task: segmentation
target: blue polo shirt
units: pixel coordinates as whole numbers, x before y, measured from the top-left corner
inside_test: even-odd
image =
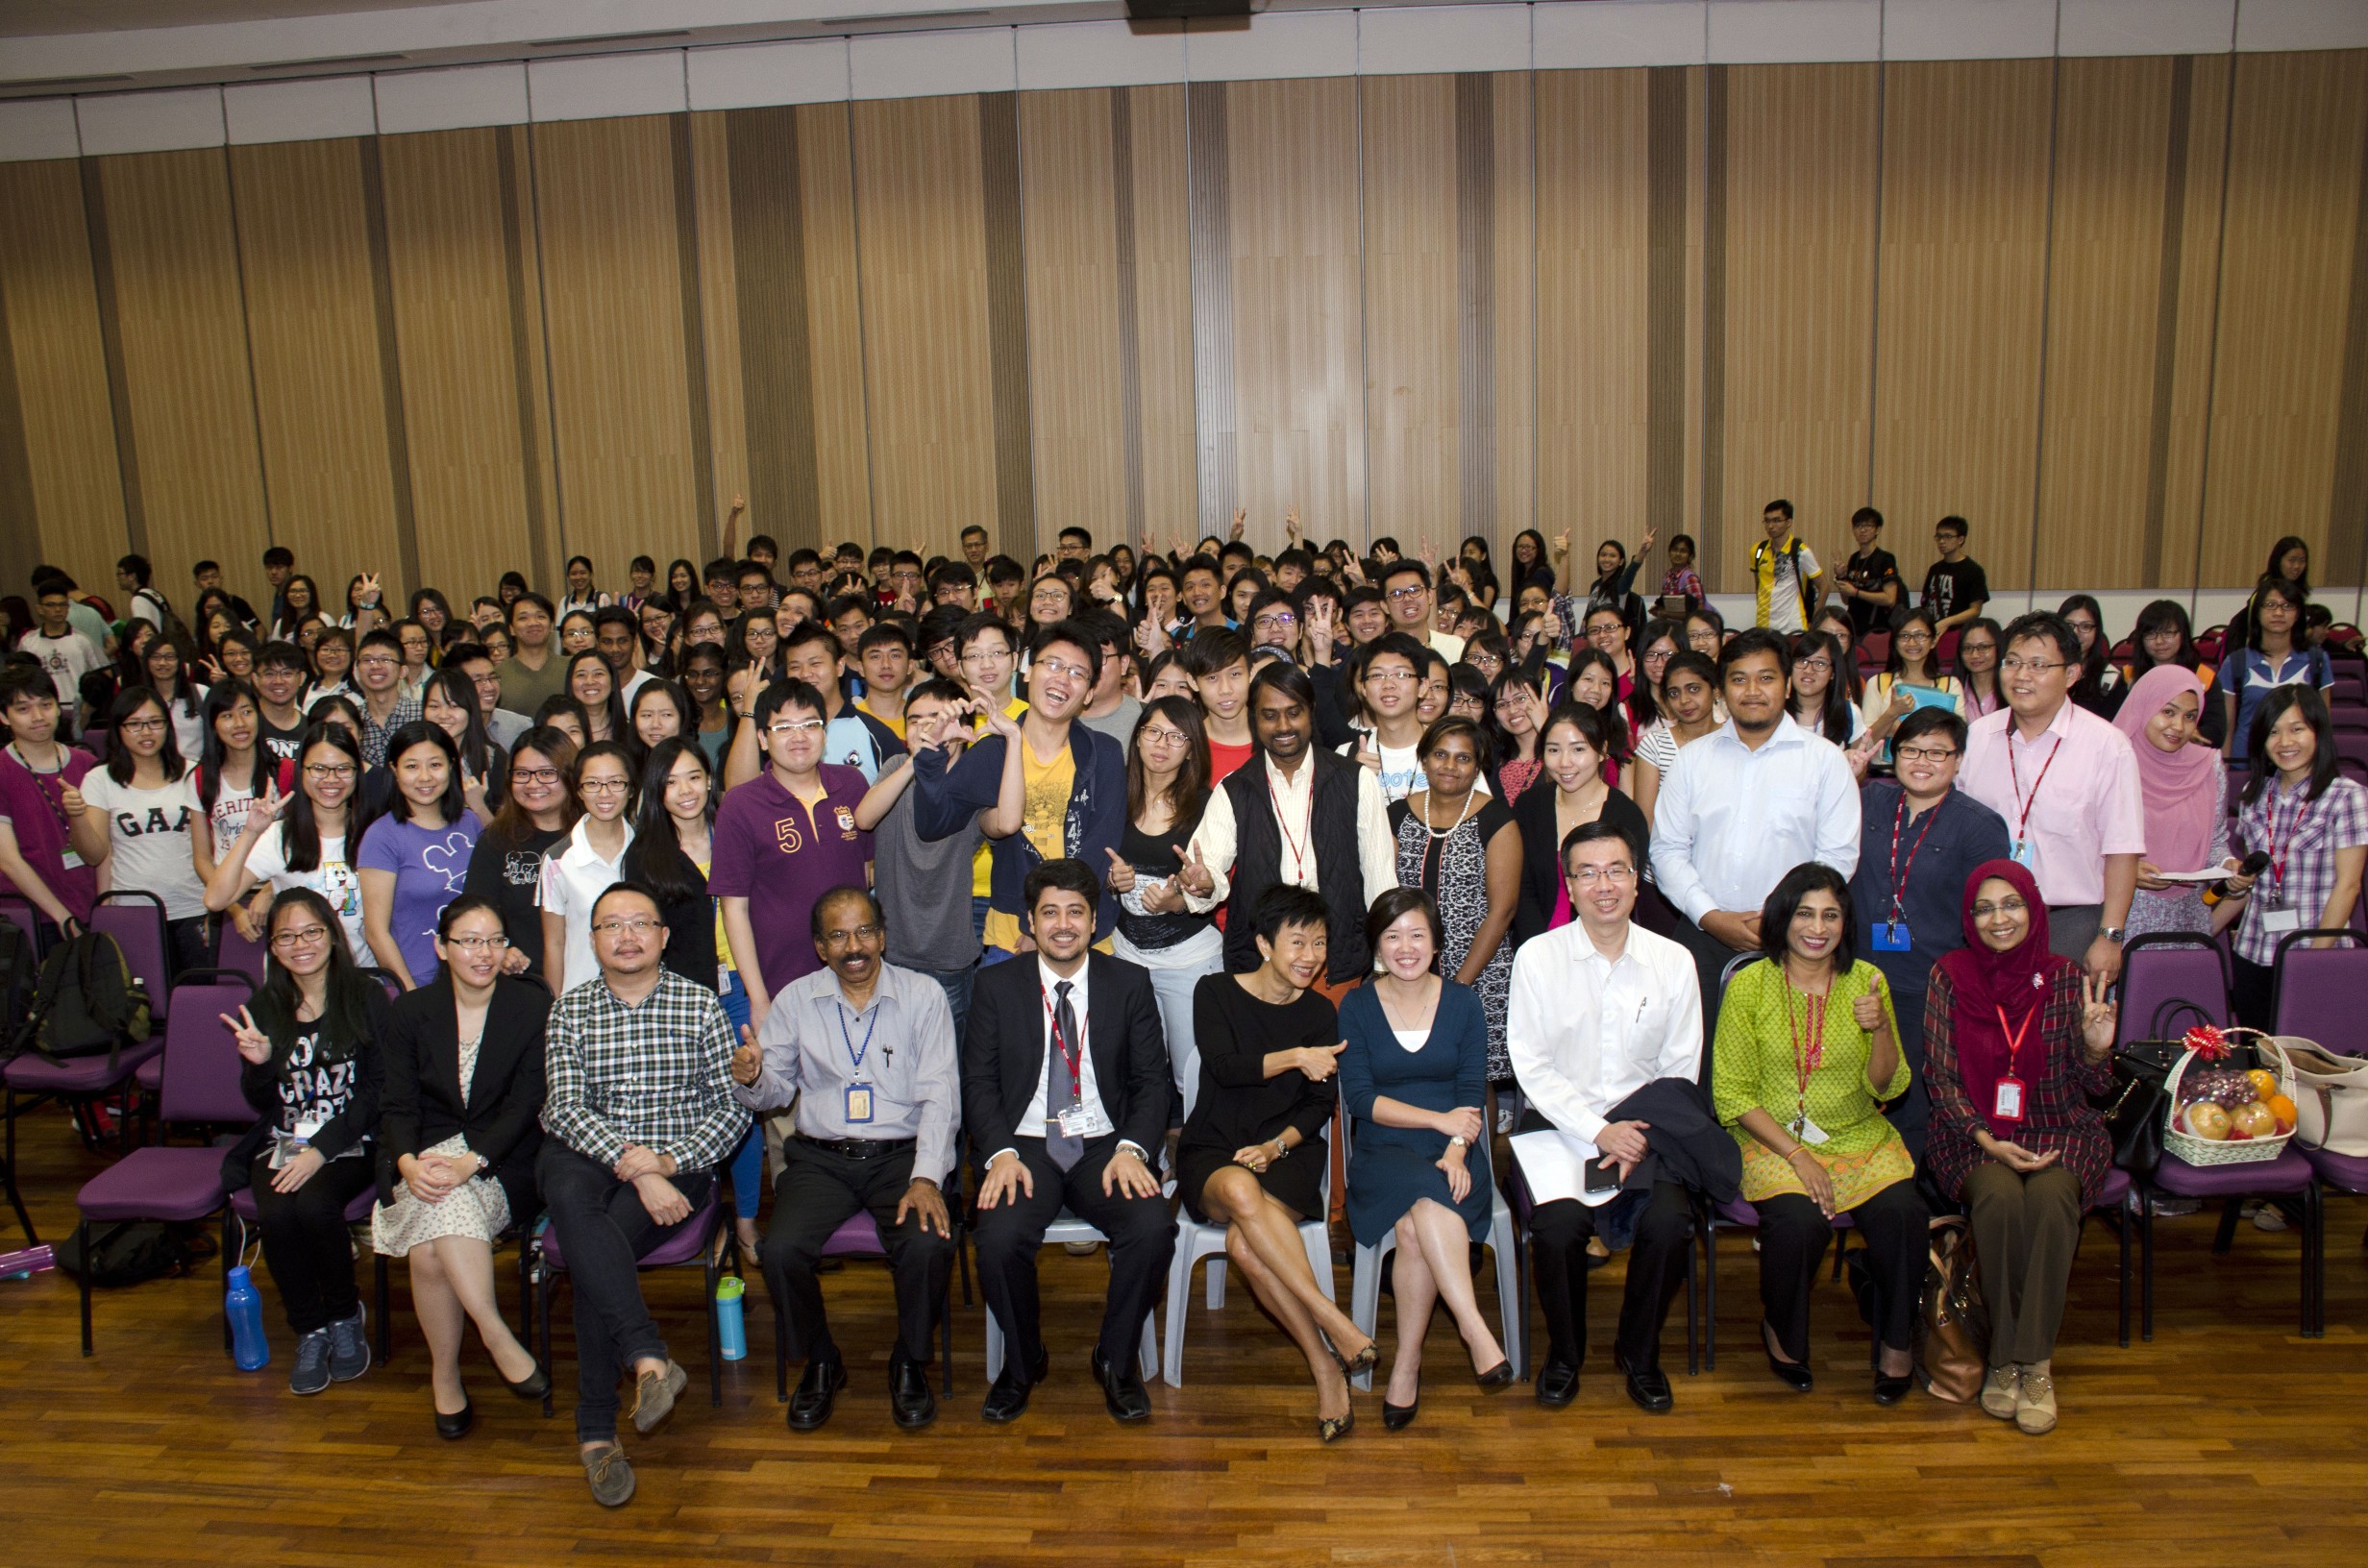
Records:
[[[1860,855],[1850,881],[1859,957],[1875,964],[1894,991],[1919,995],[1928,990],[1931,970],[1943,954],[1963,946],[1962,915],[1965,885],[1973,870],[1986,861],[2010,857],[2008,827],[1997,812],[1956,787],[1922,816],[1902,821],[1899,809],[1905,791],[1895,780],[1878,779],[1862,785]],[[1891,920],[1894,903],[1893,829],[1898,828],[1899,916],[1910,926],[1910,950],[1903,952],[1878,951],[1874,927]]]
[[[2235,722],[2232,735],[2231,761],[2248,761],[2250,733],[2255,713],[2273,688],[2287,684],[2308,684],[2324,692],[2333,684],[2332,665],[2322,648],[2291,652],[2274,663],[2267,654],[2246,648],[2232,651],[2215,673],[2215,692],[2236,697]]]

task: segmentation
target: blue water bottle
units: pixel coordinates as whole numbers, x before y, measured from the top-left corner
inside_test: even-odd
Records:
[[[228,1272],[225,1309],[231,1327],[234,1365],[242,1371],[258,1370],[269,1364],[270,1354],[263,1327],[259,1295],[252,1285],[250,1269],[245,1266],[234,1266]]]
[[[716,1296],[716,1311],[722,1354],[726,1360],[735,1361],[745,1359],[747,1353],[743,1303],[745,1285],[739,1277],[726,1276],[719,1280]]]

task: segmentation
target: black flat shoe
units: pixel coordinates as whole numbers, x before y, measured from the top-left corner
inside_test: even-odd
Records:
[[[926,1365],[906,1360],[896,1366],[891,1372],[891,1394],[892,1415],[899,1428],[916,1430],[933,1422],[937,1412],[935,1399],[930,1390]]]
[[[1043,1381],[1048,1371],[1048,1355],[1040,1348],[1031,1367],[1023,1369],[1016,1359],[1007,1359],[1002,1370],[994,1381],[982,1407],[982,1418],[991,1423],[1005,1424],[1016,1420],[1027,1410],[1033,1384]]]
[[[1579,1369],[1569,1362],[1549,1359],[1541,1366],[1535,1384],[1535,1397],[1539,1404],[1549,1409],[1561,1409],[1570,1404],[1575,1397],[1579,1383]]]
[[[1880,1406],[1895,1406],[1903,1400],[1912,1386],[1912,1372],[1893,1376],[1877,1372],[1873,1380],[1873,1399]]]
[[[1625,1377],[1626,1391],[1633,1402],[1640,1409],[1650,1413],[1666,1413],[1673,1408],[1673,1392],[1667,1377],[1657,1364],[1633,1367],[1622,1361],[1620,1365]]]
[[[1317,1424],[1320,1439],[1322,1443],[1329,1444],[1346,1436],[1353,1429],[1355,1422],[1353,1403],[1347,1413],[1340,1418],[1319,1418]]]
[[[785,1422],[791,1431],[810,1431],[820,1429],[832,1415],[835,1393],[846,1385],[847,1376],[843,1361],[834,1357],[810,1359],[788,1406]]]
[[[1790,1362],[1780,1360],[1774,1350],[1772,1335],[1763,1320],[1764,1350],[1770,1371],[1779,1380],[1796,1392],[1809,1392],[1813,1386],[1813,1374],[1806,1362]]]
[[[1401,1431],[1415,1421],[1419,1408],[1418,1394],[1415,1401],[1402,1407],[1391,1404],[1385,1399],[1382,1406],[1382,1420],[1385,1431],[1394,1433]]]
[[[1147,1420],[1151,1412],[1147,1391],[1133,1365],[1131,1356],[1121,1365],[1111,1366],[1098,1347],[1090,1360],[1092,1372],[1104,1392],[1106,1408],[1114,1420],[1131,1425]]]
[[[460,1411],[449,1415],[439,1411],[434,1413],[434,1428],[438,1436],[447,1440],[459,1440],[469,1433],[474,1424],[474,1407],[464,1394],[464,1403]]]
[[[541,1400],[551,1389],[548,1373],[538,1360],[532,1372],[526,1378],[515,1382],[504,1379],[504,1384],[514,1396],[524,1401]]]
[[[1492,1394],[1503,1390],[1515,1381],[1515,1372],[1507,1357],[1487,1371],[1475,1373],[1476,1384],[1485,1392]]]

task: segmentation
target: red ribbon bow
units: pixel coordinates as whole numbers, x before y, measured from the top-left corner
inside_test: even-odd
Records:
[[[2208,1062],[2215,1062],[2227,1059],[2232,1053],[2224,1034],[2217,1026],[2202,1024],[2189,1029],[2181,1042],[2200,1059]]]

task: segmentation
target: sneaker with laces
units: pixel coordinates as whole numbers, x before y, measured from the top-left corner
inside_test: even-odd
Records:
[[[328,1330],[322,1329],[300,1335],[289,1383],[291,1392],[298,1395],[316,1395],[331,1384],[331,1337]]]
[[[2040,1435],[2052,1431],[2058,1422],[2058,1406],[2052,1384],[2051,1360],[2021,1366],[2014,1417],[2018,1429],[2029,1435]]]
[[[371,1366],[371,1351],[366,1334],[364,1310],[358,1308],[352,1317],[333,1322],[327,1330],[331,1347],[328,1365],[329,1377],[335,1382],[351,1381],[363,1375]]]
[[[2283,1211],[2274,1203],[2260,1202],[2251,1209],[2250,1221],[2254,1228],[2264,1233],[2280,1233],[2289,1229],[2289,1222]]]
[[[2003,1420],[2013,1420],[2017,1412],[2020,1368],[2010,1363],[1989,1368],[1980,1398],[1981,1407],[1988,1415]]]
[[[594,1500],[605,1507],[619,1507],[630,1500],[635,1490],[635,1475],[619,1443],[611,1441],[602,1446],[580,1452],[580,1456]]]

